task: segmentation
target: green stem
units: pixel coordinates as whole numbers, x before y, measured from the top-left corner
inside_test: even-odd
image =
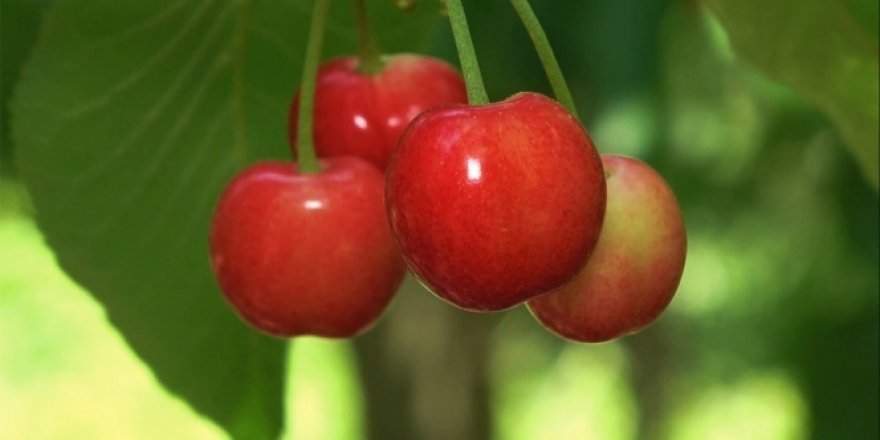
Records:
[[[327,18],[331,0],[315,0],[308,38],[300,89],[299,111],[297,125],[298,166],[301,173],[312,173],[321,171],[316,157],[313,141],[313,116],[315,85],[318,67],[320,59]]]
[[[573,98],[545,33],[538,19],[527,0],[510,0],[528,33],[538,54],[557,100],[577,118],[578,114]]]
[[[446,5],[461,66],[467,89],[469,105],[482,105],[490,103],[486,92],[469,29],[461,0],[446,0]]]
[[[359,72],[369,75],[375,74],[382,70],[383,64],[378,52],[373,35],[370,28],[365,4],[365,0],[354,0],[357,27],[360,50],[360,55]]]

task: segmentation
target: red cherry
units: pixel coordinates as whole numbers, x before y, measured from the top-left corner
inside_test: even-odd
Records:
[[[608,197],[606,214],[599,241],[592,256],[575,280],[558,290],[529,301],[528,305],[535,317],[550,330],[566,338],[586,342],[602,342],[642,329],[656,319],[669,304],[677,288],[684,269],[686,250],[686,233],[682,216],[673,193],[661,176],[648,165],[635,159],[621,156],[603,155],[604,166],[608,175],[607,184]]]
[[[457,71],[445,62],[429,57],[405,54],[384,57],[384,68],[374,76],[358,72],[358,59],[354,57],[342,57],[322,63],[317,77],[314,114],[314,139],[317,156],[322,157],[353,155],[365,159],[384,170],[396,142],[411,120],[428,108],[438,105],[452,103],[463,103],[467,101],[465,86],[463,80]],[[298,92],[292,103],[289,122],[289,137],[295,158],[298,109]]]
[[[393,232],[412,271],[437,295],[462,308],[477,311],[504,310],[566,283],[579,271],[598,239],[605,207],[605,181],[599,156],[581,124],[555,101],[534,93],[519,93],[502,102],[481,106],[451,105],[427,111],[413,121],[400,140],[386,172],[386,203]]]
[[[264,162],[250,166],[233,179],[222,194],[214,215],[210,240],[212,265],[224,295],[242,318],[258,329],[276,336],[289,336],[307,334],[331,337],[349,337],[361,332],[377,318],[390,302],[404,275],[405,267],[393,241],[383,207],[383,175],[367,162],[356,158],[340,157],[321,161],[323,170],[315,174],[301,174],[292,163]]]

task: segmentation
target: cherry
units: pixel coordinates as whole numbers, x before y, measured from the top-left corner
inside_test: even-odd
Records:
[[[391,236],[383,205],[383,175],[369,163],[358,158],[343,157],[322,160],[320,173],[300,174],[295,163],[265,162],[247,167],[231,181],[221,196],[214,215],[210,239],[212,265],[224,295],[241,317],[255,327],[269,334],[282,337],[307,334],[331,337],[350,337],[366,329],[382,312],[391,300],[404,275],[405,267]]]
[[[406,54],[384,56],[384,67],[374,75],[358,72],[359,62],[356,57],[343,57],[325,62],[320,67],[317,80],[313,129],[316,151],[319,157],[354,155],[367,160],[384,171],[394,145],[410,121],[426,109],[441,104],[466,102],[466,92],[463,80],[456,70],[444,62],[430,57]],[[289,137],[295,157],[299,93],[292,102],[289,123]]]
[[[606,214],[599,241],[592,256],[576,279],[560,289],[529,301],[528,306],[536,318],[550,330],[566,338],[586,342],[601,342],[640,330],[656,319],[669,304],[677,288],[684,269],[686,250],[686,234],[682,216],[673,193],[662,177],[648,165],[636,159],[612,155],[602,155],[607,177],[608,198]]]
[[[387,170],[385,195],[388,214],[395,237],[411,270],[436,295],[462,308],[475,311],[494,311],[506,309],[564,284],[577,274],[597,241],[605,208],[605,181],[599,156],[581,124],[555,101],[534,93],[519,93],[502,102],[480,106],[450,105],[427,111],[413,121],[400,140]]]

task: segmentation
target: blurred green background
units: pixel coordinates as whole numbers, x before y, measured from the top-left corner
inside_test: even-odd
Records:
[[[586,123],[600,151],[636,155],[660,170],[676,192],[685,215],[689,239],[687,268],[677,295],[662,319],[640,334],[597,346],[567,343],[546,332],[521,308],[497,315],[473,315],[448,307],[410,281],[377,328],[351,342],[298,338],[283,355],[284,438],[309,439],[411,438],[586,439],[875,439],[880,437],[879,201],[875,185],[877,114],[877,2],[743,2],[740,8],[724,1],[534,1]],[[161,359],[156,374],[150,368],[161,346],[136,349],[148,330],[131,331],[104,292],[114,274],[88,275],[88,255],[77,261],[64,234],[53,228],[44,175],[23,149],[37,144],[34,125],[12,123],[17,143],[10,136],[10,101],[36,37],[49,41],[61,26],[41,31],[40,20],[51,2],[2,0],[2,144],[0,192],[0,439],[140,439],[248,437],[199,403],[203,397],[177,385],[203,373],[172,377]],[[536,55],[506,0],[465,2],[489,95],[497,100],[521,90],[549,91]],[[424,34],[426,52],[456,62],[448,26],[438,20]],[[96,297],[61,270],[34,217],[49,227],[49,242],[63,251],[67,271],[84,274]],[[34,112],[25,92],[16,92],[20,113]],[[847,67],[844,77],[818,67],[835,62]],[[23,74],[48,77],[36,62]],[[395,50],[397,38],[388,30],[384,46]],[[811,35],[818,14],[827,28]],[[255,336],[235,321],[234,332]],[[234,378],[247,389],[251,376]],[[747,21],[750,4],[760,15]],[[299,9],[310,2],[287,2]],[[759,27],[775,19],[777,28]],[[805,54],[793,49],[809,43]]]

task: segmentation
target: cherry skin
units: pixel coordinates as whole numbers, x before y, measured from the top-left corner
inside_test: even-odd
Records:
[[[429,110],[414,120],[399,141],[388,168],[386,178],[386,204],[394,235],[411,270],[433,293],[459,307],[474,311],[500,311],[564,284],[577,274],[597,242],[605,207],[605,181],[599,156],[582,125],[555,101],[534,93],[519,93],[502,102],[481,106],[451,105]]]
[[[661,176],[648,165],[636,159],[612,155],[602,155],[607,175],[607,211],[599,241],[592,256],[575,280],[558,290],[529,301],[528,306],[535,317],[547,328],[565,338],[585,342],[602,342],[642,329],[655,320],[669,304],[677,288],[684,269],[686,250],[686,233],[682,215],[672,191]]]
[[[314,174],[299,173],[294,163],[264,162],[250,166],[235,177],[226,188],[215,211],[210,239],[212,266],[225,297],[244,320],[263,332],[280,337],[308,334],[329,337],[350,337],[366,329],[386,308],[403,278],[405,266],[393,241],[384,211],[382,174],[366,161],[351,156],[321,160],[322,171]]]
[[[359,60],[355,57],[341,57],[321,64],[317,78],[313,127],[316,154],[321,157],[352,155],[365,159],[384,170],[396,142],[411,120],[428,108],[442,104],[467,102],[466,91],[462,77],[453,67],[437,59],[420,55],[401,54],[383,57],[384,65],[381,71],[373,75],[358,72]],[[289,123],[289,137],[295,158],[298,109],[298,92],[292,102]]]

